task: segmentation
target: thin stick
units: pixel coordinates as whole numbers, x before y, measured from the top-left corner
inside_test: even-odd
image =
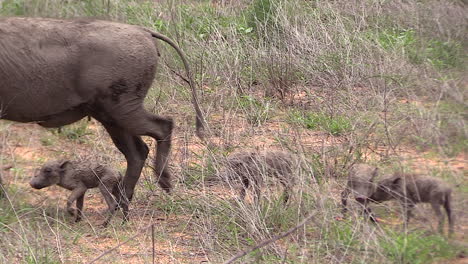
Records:
[[[188,83],[189,85],[190,83],[190,81],[179,73],[171,68],[166,64],[166,65],[169,69],[169,70],[180,78],[184,81]]]
[[[155,264],[155,246],[154,248],[155,243],[154,240],[155,242],[154,231],[154,224],[151,225],[152,237],[152,263]]]
[[[281,234],[270,239],[265,240],[259,244],[246,250],[240,252],[224,263],[224,264],[228,264],[232,263],[236,260],[258,249],[274,242],[291,234],[301,227],[305,225],[309,220],[313,219],[315,213],[312,214],[308,216],[296,226]]]
[[[283,264],[287,263],[286,262],[288,250],[288,248],[285,249],[285,250],[283,259],[281,263]]]
[[[152,227],[154,225],[152,224],[146,227],[136,234],[123,242],[112,248],[104,252],[94,259],[87,263],[90,264],[94,263],[106,255],[120,247],[125,244],[139,236],[145,231]]]

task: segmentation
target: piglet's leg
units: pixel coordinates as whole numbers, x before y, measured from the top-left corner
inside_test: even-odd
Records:
[[[434,202],[432,202],[431,205],[436,214],[436,215],[438,219],[438,231],[441,233],[443,233],[444,217],[440,209],[440,205],[438,203]]]
[[[342,210],[343,218],[347,212],[347,199],[350,193],[350,190],[347,186],[344,191],[341,194]]]
[[[75,215],[75,209],[72,208],[73,203],[80,197],[84,195],[87,189],[83,184],[80,184],[77,188],[73,189],[72,192],[67,201],[67,210],[71,215]],[[78,219],[78,214],[76,214],[76,215]]]
[[[113,186],[113,184],[101,184],[100,183],[99,188],[108,206],[109,214],[102,226],[105,227],[107,226],[114,214],[117,209],[117,204],[116,200],[112,197],[111,193]]]
[[[377,223],[378,221],[377,219],[373,213],[367,202],[363,204],[364,208],[364,215],[365,213],[366,217],[370,217],[369,218],[372,222]]]
[[[403,204],[405,211],[405,223],[407,226],[409,222],[411,217],[413,217],[413,210],[415,206],[415,204],[411,202],[405,202]]]
[[[243,180],[242,178],[242,185],[239,196],[240,200],[244,201],[245,200],[246,192],[250,184],[250,182],[248,178],[244,178]]]
[[[76,222],[77,222],[81,221],[83,214],[84,197],[84,194],[79,197],[78,198],[76,202],[76,206],[78,211],[77,210],[77,215],[75,221]]]

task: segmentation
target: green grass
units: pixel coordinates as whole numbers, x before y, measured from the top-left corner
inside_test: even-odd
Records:
[[[433,263],[442,259],[449,259],[455,257],[458,250],[449,244],[447,240],[443,237],[438,235],[427,235],[422,232],[401,233],[392,231],[387,232],[388,237],[382,238],[380,243],[388,259],[394,263],[411,264],[416,264]]]
[[[419,64],[426,62],[428,63],[438,70],[448,69],[458,67],[462,67],[466,56],[460,43],[452,40],[446,41],[434,39],[425,39],[419,35],[415,29],[402,29],[392,28],[383,31],[377,34],[377,41],[381,47],[387,50],[395,50],[406,56],[412,63]]]
[[[268,121],[271,117],[274,109],[274,103],[266,99],[261,100],[249,95],[243,95],[239,97],[238,96],[237,101],[239,106],[245,114],[248,122],[254,126],[258,126],[263,124]]]
[[[357,247],[359,244],[358,236],[357,231],[352,225],[352,223],[341,222],[337,222],[337,223],[332,224],[330,228],[330,235],[329,239],[334,241],[342,246],[346,248],[351,247]]]
[[[322,130],[327,132],[334,136],[340,136],[345,134],[351,131],[351,123],[349,119],[343,116],[332,116],[322,113],[304,112],[295,111],[291,112],[289,117],[291,122],[301,125],[307,129],[316,130]]]
[[[8,201],[2,197],[2,201],[0,201],[0,232],[3,232],[8,231],[8,225],[16,220],[16,215],[14,210],[10,205]]]

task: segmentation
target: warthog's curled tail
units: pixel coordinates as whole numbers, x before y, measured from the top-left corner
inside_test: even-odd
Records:
[[[146,29],[154,38],[159,39],[167,43],[174,48],[181,58],[185,68],[188,82],[190,86],[192,93],[192,102],[194,106],[196,113],[196,133],[199,138],[204,139],[204,130],[206,123],[205,118],[204,120],[203,114],[200,108],[194,81],[193,82],[193,77],[188,63],[186,57],[182,51],[177,45],[176,43],[166,36],[162,34]]]

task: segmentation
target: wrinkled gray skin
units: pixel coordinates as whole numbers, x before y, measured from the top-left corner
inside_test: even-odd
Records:
[[[378,168],[370,165],[364,164],[354,164],[350,169],[348,174],[347,185],[341,194],[341,198],[343,207],[342,211],[344,215],[347,211],[347,198],[352,192],[357,202],[358,202],[362,205],[364,209],[364,213],[369,216],[371,220],[375,222],[376,220],[368,206],[369,199],[376,189],[376,184],[373,182],[378,174]]]
[[[454,224],[451,206],[451,196],[452,190],[448,185],[448,184],[439,179],[431,177],[412,174],[396,173],[386,177],[378,182],[378,186],[376,190],[373,194],[370,199],[376,202],[381,202],[394,199],[399,200],[405,209],[406,209],[405,216],[406,223],[408,223],[413,214],[412,211],[417,203],[430,203],[438,218],[439,223],[438,227],[440,232],[443,233],[444,216],[439,207],[443,206],[447,214],[449,225],[449,234],[453,234],[454,228]]]
[[[138,26],[95,20],[64,20],[40,18],[0,18],[0,118],[20,122],[34,122],[44,127],[58,127],[73,123],[87,116],[91,116],[103,124],[116,146],[124,155],[127,161],[127,169],[123,182],[123,195],[119,201],[123,207],[127,207],[133,196],[135,186],[139,178],[149,151],[147,145],[140,139],[143,135],[152,137],[158,142],[154,168],[160,185],[168,193],[172,188],[168,166],[173,121],[147,112],[143,107],[143,101],[154,79],[158,58],[158,53],[154,38],[163,40],[175,48],[184,63],[192,91],[193,102],[197,113],[197,136],[202,137],[204,120],[198,104],[195,90],[187,62],[183,54],[173,41],[162,35]]]
[[[242,187],[240,193],[240,199],[244,201],[246,194],[246,190],[251,186],[253,187],[255,194],[255,200],[257,203],[261,195],[261,187],[264,183],[265,177],[271,177],[275,178],[283,185],[284,189],[283,199],[285,203],[288,201],[293,187],[295,183],[295,175],[292,174],[296,164],[295,158],[289,153],[281,151],[266,151],[262,152],[248,151],[234,153],[227,157],[226,161],[219,175],[222,179],[229,182],[237,180],[242,181]]]
[[[71,191],[72,192],[67,201],[67,210],[70,214],[75,216],[76,223],[82,219],[82,215],[84,200],[84,196],[87,190],[93,188],[99,188],[108,206],[109,216],[102,225],[106,227],[118,207],[117,202],[119,195],[119,183],[122,179],[121,174],[103,165],[77,162],[65,160],[58,160],[56,161],[50,161],[44,164],[36,175],[30,180],[30,186],[36,189],[40,189],[54,185],[57,185]],[[124,210],[124,218],[127,219],[128,212]],[[71,207],[75,201],[77,210]]]

